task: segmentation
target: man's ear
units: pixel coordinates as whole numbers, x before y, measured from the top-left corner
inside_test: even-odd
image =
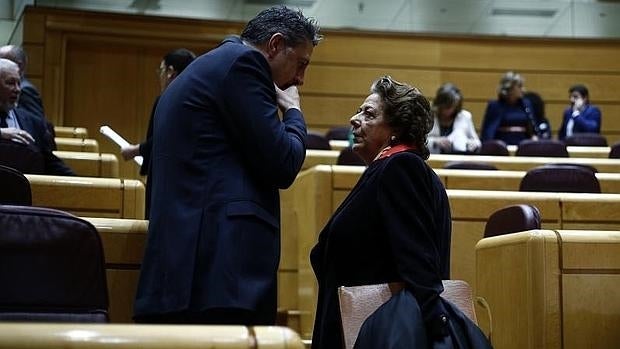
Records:
[[[280,51],[284,49],[286,45],[284,36],[280,33],[276,33],[271,36],[267,43],[267,55],[271,58],[277,55]]]

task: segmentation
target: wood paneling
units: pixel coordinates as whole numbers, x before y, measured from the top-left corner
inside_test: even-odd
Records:
[[[525,76],[527,89],[540,93],[547,103],[547,115],[556,133],[560,125],[562,111],[567,105],[567,88],[576,82],[589,85],[592,102],[600,106],[603,114],[603,133],[611,144],[620,138],[620,102],[615,93],[620,87],[620,47],[617,40],[530,39],[495,37],[456,37],[367,32],[325,31],[325,38],[315,51],[307,76],[305,85],[301,87],[302,105],[309,128],[324,131],[332,126],[345,125],[366,96],[371,82],[377,77],[388,74],[419,87],[430,98],[441,83],[450,81],[460,86],[465,96],[465,108],[472,111],[476,128],[480,127],[487,100],[496,98],[496,86],[504,71],[517,70]],[[159,92],[157,79],[154,73],[162,56],[171,49],[184,46],[200,54],[212,48],[226,35],[240,33],[244,23],[155,17],[39,8],[29,8],[25,10],[23,42],[31,57],[29,75],[41,88],[48,118],[57,125],[89,127],[104,152],[119,152],[116,147],[96,134],[100,125],[108,124],[131,142],[139,142],[144,138],[153,101]],[[123,162],[120,166],[121,177],[136,177],[138,170],[132,162]]]

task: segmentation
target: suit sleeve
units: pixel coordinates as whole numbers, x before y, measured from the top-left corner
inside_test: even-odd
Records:
[[[381,175],[378,191],[378,201],[377,206],[380,211],[399,276],[422,304],[428,299],[441,292],[441,253],[437,244],[435,214],[432,209],[435,205],[431,187],[431,182],[423,161],[411,154],[398,155],[389,162]]]
[[[150,117],[147,131],[146,138],[139,146],[139,152],[142,157],[143,155],[143,163],[140,169],[140,175],[144,176],[148,174],[148,170],[150,162],[152,150],[152,143],[153,127],[154,117],[158,101],[160,97],[158,96],[155,101],[153,105]]]
[[[600,132],[601,118],[601,113],[598,107],[590,105],[583,114],[574,119],[575,124],[574,129],[578,129],[582,132],[598,133]]]
[[[250,51],[240,56],[230,69],[223,83],[223,95],[220,100],[229,132],[242,153],[246,164],[250,167],[253,172],[258,174],[261,180],[281,188],[286,188],[292,184],[304,161],[306,148],[305,144],[306,128],[302,113],[296,109],[289,109],[284,115],[281,122],[279,118],[274,86],[269,67],[264,57],[257,51]]]
[[[487,106],[483,120],[481,132],[481,141],[483,142],[489,140],[494,139],[498,128],[501,122],[501,112],[498,103],[489,102]]]
[[[31,113],[41,118],[45,118],[44,113],[43,104],[38,91],[31,86],[23,86],[21,94],[19,100],[19,106],[25,109]]]

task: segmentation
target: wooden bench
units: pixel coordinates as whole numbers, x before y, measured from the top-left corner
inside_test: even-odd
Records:
[[[57,146],[57,150],[64,151],[92,152],[99,152],[99,146],[98,142],[94,139],[78,138],[70,138],[56,137],[55,142]]]
[[[65,324],[53,323],[48,324],[36,323],[5,323],[0,326],[0,349],[59,349],[63,348],[84,349],[102,348],[119,349],[167,348],[184,349],[208,348],[213,349],[253,349],[257,348],[276,349],[304,349],[304,345],[297,334],[288,328],[271,326],[260,326],[248,327],[237,325],[216,326],[196,325],[148,325],[126,324],[89,324],[69,323]]]
[[[54,154],[65,162],[78,176],[91,177],[100,177],[117,178],[119,175],[119,164],[116,155],[107,153],[82,152],[68,151],[59,151],[54,151]]]
[[[79,216],[91,216],[113,218],[126,218],[143,219],[145,212],[145,188],[141,181],[128,179],[55,176],[26,174],[31,186],[33,205],[58,209],[72,213]]]
[[[586,194],[469,190],[448,190],[452,214],[451,278],[465,280],[472,286],[476,285],[475,268],[475,245],[483,236],[484,227],[489,216],[498,209],[514,204],[527,203],[537,206],[541,211],[543,227],[547,229],[603,229],[620,230],[620,194]],[[318,234],[331,215],[356,183],[361,173],[358,167],[321,165],[300,173],[292,187],[282,193],[282,218],[283,260],[288,262],[289,275],[297,271],[298,300],[285,300],[289,305],[297,303],[300,316],[301,338],[307,338],[311,335],[316,298],[316,283],[314,275],[309,264],[309,253],[316,240]],[[297,241],[297,257],[289,248]],[[297,260],[297,265],[292,264]]]
[[[109,314],[111,322],[118,323],[132,323],[133,306],[136,293],[140,269],[147,237],[148,220],[81,217],[94,225],[98,231],[102,240],[105,258],[109,300]]]
[[[56,137],[79,138],[88,138],[88,132],[86,128],[80,127],[71,127],[59,126],[55,126],[54,129],[55,135]]]
[[[483,239],[476,246],[477,294],[487,300],[492,316],[492,341],[495,348],[548,348],[616,348],[620,343],[620,299],[617,295],[620,288],[620,231],[558,230],[535,230]]]
[[[567,150],[569,154],[569,157],[588,158],[609,158],[610,147],[590,146],[567,146]],[[343,140],[330,140],[329,142],[332,149],[339,151],[349,146],[349,141]],[[508,145],[507,148],[511,156],[514,156],[518,147],[515,145]]]
[[[443,168],[448,162],[459,161],[472,161],[488,163],[495,166],[500,170],[511,170],[526,171],[534,167],[552,163],[577,164],[583,164],[593,166],[600,172],[615,173],[620,173],[620,159],[571,157],[567,158],[543,157],[492,156],[472,155],[431,154],[427,161],[430,166],[435,169]],[[316,150],[310,149],[306,151],[306,158],[301,169],[307,169],[317,165],[336,165],[339,154],[338,150]]]
[[[447,189],[462,189],[485,190],[501,190],[518,191],[522,179],[525,175],[527,171],[501,171],[473,170],[447,169],[435,169],[435,171],[442,181]],[[620,173],[595,173],[601,188],[602,193],[620,193]]]
[[[441,154],[432,154],[427,162],[432,168],[436,169],[443,168],[448,162],[457,161],[472,161],[488,163],[495,166],[500,170],[511,170],[526,171],[534,167],[552,163],[573,164],[581,164],[593,166],[600,172],[613,173],[620,173],[620,159],[598,158],[571,158],[543,157],[528,157],[506,156],[461,155]]]

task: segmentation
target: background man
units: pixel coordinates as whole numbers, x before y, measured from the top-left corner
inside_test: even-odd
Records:
[[[37,151],[41,152],[44,162],[44,173],[55,175],[74,175],[73,171],[52,153],[51,144],[49,139],[50,135],[46,128],[42,119],[30,113],[26,110],[22,108],[16,108],[21,94],[21,89],[19,68],[17,64],[7,59],[0,58],[0,138],[7,140],[19,142],[32,147]]]
[[[149,175],[146,183],[145,208],[145,218],[148,219],[150,208],[150,200],[152,176],[150,176],[149,171],[152,148],[153,120],[159,97],[157,97],[153,105],[145,141],[139,144],[132,144],[120,150],[124,160],[129,160],[139,155],[143,156],[143,162],[139,173],[143,176]],[[184,48],[180,48],[167,53],[162,60],[159,67],[160,93],[162,93],[166,88],[196,57],[194,53]]]
[[[42,100],[39,92],[35,86],[25,77],[28,60],[26,53],[22,47],[13,45],[7,45],[0,47],[0,58],[5,58],[10,60],[19,65],[21,81],[21,95],[20,95],[18,107],[24,109],[32,115],[42,119],[50,135],[47,137],[52,150],[56,150],[55,135],[53,124],[46,119]]]

